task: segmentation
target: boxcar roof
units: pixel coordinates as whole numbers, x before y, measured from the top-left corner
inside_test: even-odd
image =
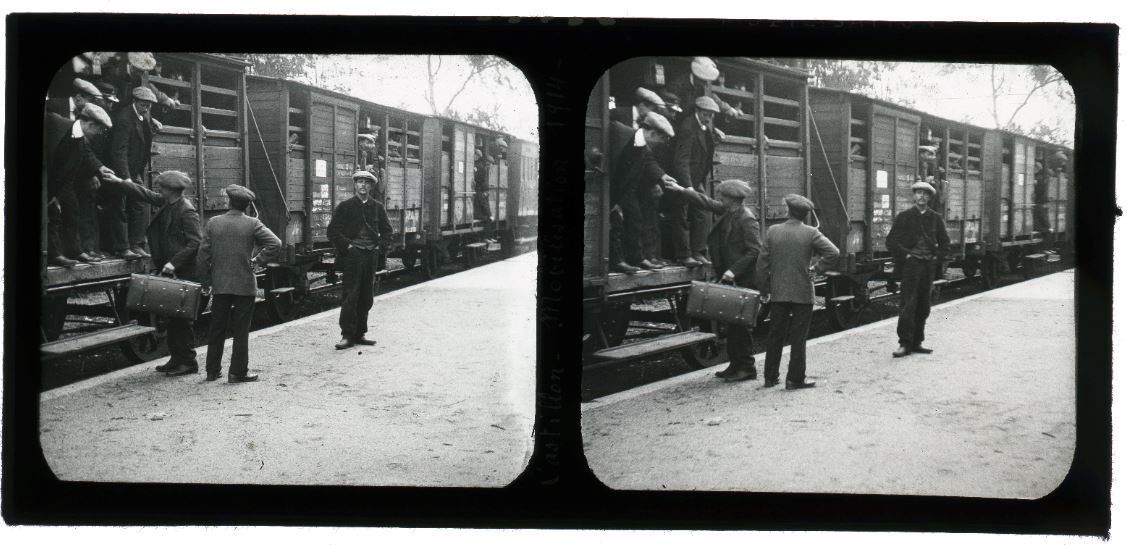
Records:
[[[1037,142],[1049,147],[1066,149],[1072,151],[1070,147],[1056,144],[1008,130],[987,128],[970,123],[952,120],[941,116],[898,104],[885,100],[872,97],[855,92],[833,89],[815,87],[811,86],[809,91],[829,94],[833,93],[846,95],[890,108],[912,113],[924,118],[930,118],[952,124],[970,127],[985,131],[994,131],[1024,138]]]
[[[410,116],[434,118],[472,127],[480,130],[498,134],[503,134],[513,139],[529,142],[507,133],[455,119],[437,115],[425,114],[402,109],[381,104],[340,92],[321,88],[313,85],[289,79],[271,76],[247,74],[246,78],[253,79],[279,82],[288,85],[301,87],[307,90],[327,95],[343,100],[352,101]]]
[[[187,57],[195,60],[214,63],[231,65],[233,67],[243,69],[251,64],[246,58],[238,55],[230,54],[205,53],[187,52],[162,52],[158,51],[154,53],[161,55]]]

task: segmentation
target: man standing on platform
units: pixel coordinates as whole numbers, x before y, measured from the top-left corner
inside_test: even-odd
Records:
[[[814,297],[813,273],[823,272],[839,255],[839,249],[817,229],[804,223],[807,214],[814,210],[813,202],[795,193],[785,197],[789,217],[784,223],[771,226],[767,231],[764,247],[759,259],[757,275],[761,291],[770,298],[770,327],[765,367],[764,387],[769,388],[778,385],[783,344],[789,339],[791,349],[785,388],[791,390],[815,387],[815,382],[806,382],[806,341],[813,311]],[[821,259],[813,266],[809,264],[815,255]]]
[[[714,200],[690,187],[683,188],[675,182],[666,181],[666,187],[670,190],[676,192],[691,206],[721,215],[715,226],[707,235],[707,242],[715,260],[715,271],[722,271],[720,280],[747,288],[755,288],[756,263],[761,251],[760,230],[758,220],[744,204],[746,198],[752,196],[753,191],[745,181],[733,179],[724,181],[718,185],[717,190],[720,200]],[[752,380],[756,378],[751,331],[747,328],[736,324],[727,324],[727,340],[730,362],[729,367],[715,375],[730,381]]]
[[[355,196],[339,204],[335,209],[326,232],[336,251],[336,269],[342,273],[343,297],[339,322],[343,338],[334,347],[340,351],[356,345],[373,345],[377,342],[366,338],[368,313],[372,306],[374,273],[381,241],[390,237],[393,231],[383,205],[370,197],[371,188],[376,182],[375,176],[366,171],[358,171],[353,174]]]
[[[916,182],[911,186],[915,206],[898,214],[886,239],[886,246],[893,255],[901,278],[900,292],[901,296],[900,311],[897,331],[900,347],[892,354],[895,358],[917,353],[929,354],[932,350],[923,346],[925,323],[930,313],[931,291],[937,268],[942,264],[949,242],[943,218],[928,205],[936,192],[933,186],[925,182]]]
[[[232,183],[225,189],[228,199],[228,211],[223,215],[210,219],[205,227],[197,258],[197,272],[205,295],[213,295],[206,364],[207,381],[219,379],[225,339],[230,326],[233,339],[233,349],[227,382],[234,383],[255,381],[259,377],[248,373],[248,339],[255,303],[257,284],[254,272],[254,264],[264,265],[275,258],[282,244],[277,236],[258,219],[246,215],[245,211],[255,199],[255,194],[247,188]],[[261,249],[257,255],[251,256],[256,246]]]

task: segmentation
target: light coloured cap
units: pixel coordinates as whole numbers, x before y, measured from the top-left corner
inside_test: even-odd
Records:
[[[500,147],[504,148],[508,148],[508,144],[506,140],[502,137],[498,136],[495,140],[495,144]]]
[[[79,78],[75,78],[72,83],[73,88],[77,91],[100,99],[103,96],[101,91],[92,83],[86,80]]]
[[[729,179],[721,182],[716,189],[717,193],[733,198],[740,199],[745,199],[753,196],[753,191],[749,185],[745,181],[737,179]]]
[[[375,143],[376,141],[375,137],[373,135],[369,134],[361,133],[362,134],[358,134],[358,138],[360,139],[369,141]]]
[[[714,61],[708,57],[695,57],[691,64],[691,70],[693,75],[698,78],[707,82],[715,81],[719,76],[719,71]]]
[[[352,177],[354,181],[358,181],[365,180],[373,184],[377,182],[377,178],[371,172],[363,170],[355,171]]]
[[[157,176],[154,182],[158,185],[168,188],[182,191],[191,185],[191,180],[184,172],[172,170],[173,171],[166,171]]]
[[[108,114],[99,105],[87,102],[84,106],[79,115],[83,119],[91,120],[107,128],[112,128],[112,121]]]
[[[230,184],[224,189],[229,198],[240,200],[247,202],[252,202],[257,198],[253,191],[243,186],[236,184]]]
[[[132,97],[137,100],[141,100],[155,103],[157,102],[157,98],[154,92],[146,86],[140,86],[133,89],[131,93]]]
[[[640,101],[649,103],[659,107],[664,107],[665,103],[661,97],[654,92],[643,87],[638,87],[635,92],[636,98]]]
[[[788,208],[795,211],[808,212],[815,209],[814,203],[804,196],[796,194],[789,194],[785,196],[784,201]]]
[[[720,111],[719,105],[710,97],[702,96],[696,98],[694,103],[697,109],[706,111],[710,111],[718,114]]]
[[[128,55],[128,60],[130,65],[140,70],[147,71],[152,70],[156,65],[155,57],[150,52],[130,52]]]
[[[915,182],[911,187],[911,191],[919,190],[923,190],[927,191],[934,196],[936,192],[935,188],[930,184],[926,182]]]
[[[654,112],[648,112],[645,116],[642,122],[643,127],[657,130],[671,139],[675,134],[672,126],[664,116]]]
[[[918,147],[919,151],[925,151],[935,154],[938,150],[938,146],[932,145],[921,145]]]

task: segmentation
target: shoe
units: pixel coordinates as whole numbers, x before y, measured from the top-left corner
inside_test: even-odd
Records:
[[[228,374],[228,383],[232,383],[253,382],[258,380],[258,375],[249,373],[244,375],[238,375]]]
[[[207,371],[206,380],[210,382],[217,380],[221,376],[221,371]]]
[[[776,386],[780,383],[778,379],[770,380],[772,379],[765,379],[764,383],[763,388],[771,388]]]
[[[712,263],[711,261],[701,254],[694,254],[691,259],[695,260],[704,265],[711,265]]]
[[[726,382],[737,382],[756,379],[757,375],[756,370],[753,368],[749,370],[745,368],[741,368],[736,370],[734,373],[725,379]]]
[[[738,367],[733,364],[729,364],[729,366],[722,370],[715,373],[715,377],[725,379],[730,377],[737,372]]]
[[[335,345],[335,349],[342,350],[350,348],[356,345],[351,339],[346,337],[342,337],[340,341]]]
[[[906,356],[910,355],[912,351],[909,347],[901,345],[893,354],[893,357],[897,358]]]
[[[653,270],[660,269],[661,267],[654,263],[648,260],[642,260],[639,264],[640,267],[644,269]]]
[[[698,267],[703,264],[699,261],[690,257],[677,259],[675,264],[687,267]]]
[[[71,268],[75,267],[79,263],[75,260],[73,260],[60,255],[53,258],[49,260],[50,264],[58,266],[65,268]]]
[[[370,339],[366,338],[362,335],[352,340],[352,342],[356,345],[373,346],[377,344],[377,341]]]
[[[787,390],[791,390],[806,389],[815,387],[815,382],[807,382],[805,381],[797,383],[787,380],[785,388]]]
[[[179,364],[165,371],[165,375],[170,377],[194,374],[198,373],[198,366],[186,364]]]
[[[136,253],[129,249],[125,249],[114,252],[113,256],[120,259],[132,260],[136,259],[140,259],[142,256]]]
[[[620,262],[611,266],[611,270],[614,272],[619,272],[627,274],[633,274],[641,270],[640,268],[630,265],[624,262]]]
[[[170,360],[164,364],[156,366],[155,369],[158,372],[166,372],[176,367],[176,363]]]
[[[141,257],[151,257],[151,254],[144,249],[138,246],[130,247],[129,251],[131,251],[137,255]]]
[[[934,349],[926,348],[918,345],[912,348],[911,347],[911,352],[916,353],[926,354],[930,354],[934,352]]]
[[[91,253],[83,252],[77,256],[78,261],[89,263],[96,263],[101,261],[102,259]]]

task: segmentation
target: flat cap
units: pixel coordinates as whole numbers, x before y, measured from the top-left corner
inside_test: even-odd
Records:
[[[918,148],[920,152],[925,151],[935,154],[938,150],[938,146],[934,145],[920,145]]]
[[[252,202],[257,198],[253,191],[243,186],[236,184],[230,184],[224,189],[229,198],[240,200],[247,202]]]
[[[691,63],[690,67],[693,75],[702,80],[709,82],[716,80],[719,76],[719,71],[714,61],[708,57],[695,57]]]
[[[911,189],[914,193],[915,190],[923,190],[927,191],[934,196],[936,193],[936,189],[930,184],[926,182],[916,182],[912,184]]]
[[[87,102],[79,114],[80,118],[93,121],[107,128],[112,128],[112,122],[109,116],[99,105]]]
[[[807,212],[811,211],[815,209],[814,203],[802,195],[794,194],[789,194],[785,196],[784,201],[788,208],[788,209],[796,211]]]
[[[500,147],[504,148],[508,148],[508,143],[503,137],[499,136],[495,138],[495,144]]]
[[[368,171],[364,170],[358,170],[353,173],[352,177],[354,181],[365,180],[371,183],[376,183],[377,179],[375,175]]]
[[[358,134],[358,138],[361,139],[370,141],[374,143],[376,141],[375,137],[371,134],[370,134],[360,133],[362,134]]]
[[[154,92],[146,86],[139,86],[132,90],[131,94],[134,99],[157,103],[157,98]]]
[[[648,112],[643,119],[642,124],[643,127],[657,130],[671,139],[675,134],[672,126],[664,116],[654,112]]]
[[[101,93],[103,99],[107,100],[114,103],[119,102],[119,101],[116,95],[116,89],[114,85],[104,80],[100,80],[95,83],[95,85]]]
[[[719,105],[710,97],[702,96],[696,98],[694,103],[697,109],[706,111],[710,111],[718,114],[720,111]]]
[[[94,97],[100,98],[103,96],[102,93],[95,85],[88,81],[80,78],[75,78],[72,83],[73,88],[77,91]]]
[[[738,199],[744,199],[753,196],[753,190],[745,181],[736,179],[723,180],[718,186],[716,190],[719,194]]]
[[[658,107],[664,107],[665,103],[661,97],[652,91],[643,87],[637,87],[635,94],[638,100],[652,104]]]
[[[128,55],[128,60],[130,65],[140,70],[147,71],[152,70],[156,65],[156,61],[152,53],[146,52],[130,52]]]
[[[186,173],[179,171],[171,170],[164,172],[157,176],[154,181],[156,184],[170,189],[183,190],[187,188],[191,185],[191,181]]]

